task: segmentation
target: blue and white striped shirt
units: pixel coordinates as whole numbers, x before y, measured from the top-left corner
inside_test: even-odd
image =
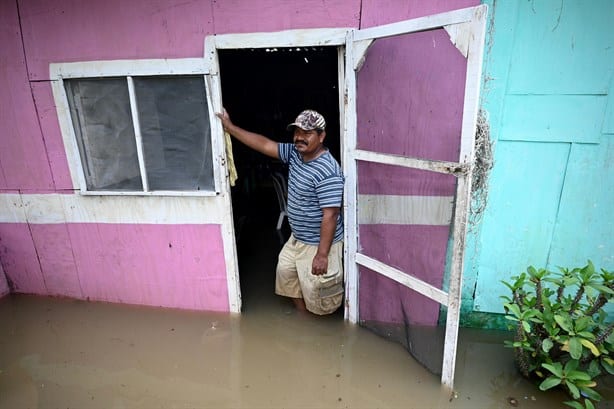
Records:
[[[320,240],[320,228],[323,215],[322,208],[331,207],[341,207],[343,195],[344,179],[340,166],[331,154],[327,151],[315,159],[305,163],[301,156],[292,143],[283,143],[278,145],[279,158],[284,163],[289,165],[288,188],[288,200],[287,204],[288,218],[293,235],[299,241],[313,245],[318,245]],[[337,220],[337,224],[333,242],[337,242],[343,239],[343,220],[341,211]]]

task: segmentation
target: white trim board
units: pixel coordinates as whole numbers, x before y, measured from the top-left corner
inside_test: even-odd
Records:
[[[244,33],[215,35],[215,47],[218,49],[233,49],[279,47],[295,47],[334,46],[345,45],[346,35],[351,28],[320,28],[318,29],[306,29],[288,30],[276,32]]]
[[[146,197],[124,196],[84,196],[77,194],[0,194],[0,223],[21,223],[44,224],[79,223],[165,224],[220,224],[228,210],[224,208],[222,201],[212,197]]]
[[[390,195],[364,195],[358,195],[358,220],[359,224],[384,224],[407,225],[426,225],[449,226],[452,219],[454,196],[412,196]]]
[[[170,75],[182,75],[205,74],[209,73],[204,58],[183,58],[179,59],[144,59],[122,60],[109,60],[61,63],[50,63],[50,79],[55,80],[73,78],[96,77],[129,76]]]

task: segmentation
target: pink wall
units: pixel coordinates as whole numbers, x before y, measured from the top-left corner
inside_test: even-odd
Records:
[[[25,47],[28,55],[29,79],[34,80],[49,79],[49,62],[60,62],[148,58],[175,58],[203,56],[204,36],[213,33],[212,5],[210,1],[154,0],[126,1],[120,0],[96,1],[64,0],[50,2],[46,0],[20,1],[20,9]]]
[[[7,91],[0,96],[0,193],[72,193],[73,189],[49,80],[49,63],[57,62],[127,59],[202,57],[205,36],[214,33],[276,30],[309,27],[356,27],[359,22],[360,0],[281,2],[274,1],[152,0],[89,2],[74,0],[24,0],[0,2],[1,49],[0,84]],[[18,292],[69,296],[78,298],[201,309],[228,310],[228,303],[225,264],[219,225],[167,226],[113,225],[105,224],[24,224],[0,223],[1,264]]]
[[[16,292],[35,294],[66,296],[74,298],[202,310],[228,311],[226,269],[221,242],[219,225],[141,225],[119,224],[28,224],[5,223],[0,225],[0,253],[5,274],[11,281]],[[203,240],[207,240],[207,245],[203,245]]]
[[[358,27],[360,15],[361,0],[300,0],[290,1],[268,0],[225,0],[213,2],[215,29],[216,33],[235,33],[276,31],[292,29],[334,27]]]
[[[37,113],[29,83],[16,5],[15,1],[0,1],[0,44],[0,87],[2,91],[0,99],[0,190],[17,189],[24,191],[50,191],[54,188],[43,136],[37,117]]]
[[[47,294],[47,289],[44,280],[33,239],[28,225],[23,223],[0,223],[0,258],[5,275],[12,283],[12,291],[33,294]]]
[[[386,1],[376,0],[362,0],[362,9],[361,28],[390,23],[399,21],[443,12],[458,9],[479,5],[480,0],[430,0],[426,1],[420,0],[390,0]]]
[[[386,2],[375,0],[316,0],[288,1],[266,0],[117,0],[99,1],[61,0],[18,0],[19,16],[15,1],[0,1],[0,85],[5,91],[0,96],[0,194],[18,191],[26,193],[72,193],[72,185],[49,82],[49,64],[55,62],[124,59],[199,57],[203,54],[204,36],[214,33],[265,31],[317,27],[366,27],[477,4],[474,0],[394,0]],[[0,259],[5,272],[18,292],[72,296],[77,298],[200,309],[228,310],[224,256],[219,225],[47,224],[0,223]],[[443,49],[443,33],[428,33],[421,39],[402,44],[386,40],[376,43],[371,52],[386,70],[367,62],[360,77],[364,87],[358,103],[368,95],[374,98],[369,104],[375,111],[365,111],[365,104],[359,105],[359,118],[378,118],[374,123],[359,122],[361,132],[372,137],[360,141],[361,146],[389,151],[418,152],[447,159],[456,153],[454,144],[434,145],[429,143],[431,130],[439,135],[453,134],[457,112],[439,108],[458,96],[458,57],[451,51],[444,61],[431,60],[415,65],[435,40],[438,49]],[[359,187],[363,193],[371,191],[389,194],[397,189],[403,194],[447,194],[452,189],[449,180],[423,178],[418,184],[400,186],[389,182],[409,176],[370,169]],[[394,85],[389,90],[402,86],[409,99],[390,101],[382,91],[385,83]],[[382,123],[393,123],[392,137],[387,144],[374,137]],[[439,248],[423,261],[433,267],[442,262]],[[422,84],[427,77],[442,86],[424,95]],[[406,70],[401,66],[414,63],[414,74],[407,82],[399,83]],[[421,115],[439,119],[437,129],[431,129]],[[410,144],[405,136],[408,129],[420,137]],[[401,68],[388,64],[390,56],[397,58]],[[398,52],[400,47],[411,52],[407,57]],[[423,111],[408,110],[419,105]]]

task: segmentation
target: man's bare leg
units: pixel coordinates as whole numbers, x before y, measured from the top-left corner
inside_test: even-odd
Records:
[[[295,308],[299,311],[307,311],[305,303],[303,298],[292,298],[293,304],[294,302]]]

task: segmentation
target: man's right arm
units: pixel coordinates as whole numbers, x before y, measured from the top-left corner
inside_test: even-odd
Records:
[[[279,159],[278,147],[278,143],[264,136],[241,128],[233,124],[225,110],[223,113],[216,113],[222,122],[224,130],[243,143],[253,149],[261,153],[276,159]]]

